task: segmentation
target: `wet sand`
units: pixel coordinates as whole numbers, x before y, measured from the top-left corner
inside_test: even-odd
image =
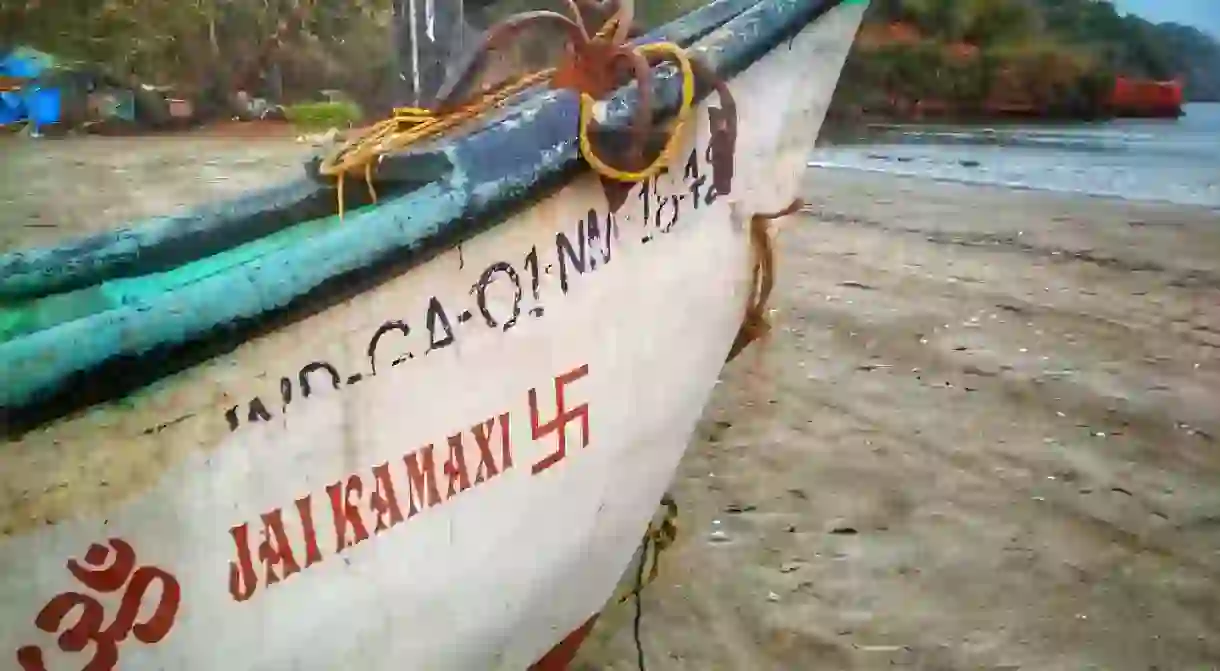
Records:
[[[671,490],[680,506],[680,541],[665,555],[659,579],[644,592],[641,636],[649,669],[1040,669],[1220,669],[1220,212],[969,186],[859,173],[813,170],[805,187],[811,213],[782,225],[773,337],[727,367]],[[577,669],[637,669],[629,603],[608,609],[581,655]]]
[[[728,366],[672,488],[681,510],[679,541],[664,557],[661,575],[644,593],[642,635],[648,669],[1016,669],[1210,669],[1220,664],[1220,212],[819,170],[810,172],[805,194],[812,213],[782,223],[773,335]],[[298,175],[306,144],[212,139],[205,151],[180,138],[8,143],[0,200],[5,210],[0,249],[40,244]],[[629,604],[608,608],[575,668],[636,669]]]

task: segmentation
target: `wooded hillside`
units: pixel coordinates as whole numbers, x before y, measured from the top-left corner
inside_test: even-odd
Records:
[[[840,87],[839,106],[903,115],[920,111],[984,115],[1007,110],[1043,115],[1089,117],[1105,114],[1105,102],[1118,76],[1159,80],[1184,79],[1187,100],[1220,100],[1220,45],[1197,29],[1169,24],[1155,25],[1136,17],[1122,16],[1106,0],[874,0]]]

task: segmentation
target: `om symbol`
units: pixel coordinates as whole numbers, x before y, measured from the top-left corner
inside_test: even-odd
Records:
[[[122,539],[109,539],[109,547],[94,542],[85,554],[83,563],[74,559],[67,561],[67,569],[80,583],[93,592],[108,594],[122,590],[118,612],[108,625],[104,625],[105,609],[94,597],[76,592],[64,592],[51,599],[35,617],[34,624],[42,631],[57,635],[58,648],[65,652],[82,652],[89,643],[93,643],[93,656],[80,671],[112,671],[118,667],[119,645],[131,635],[144,644],[154,644],[166,637],[174,625],[180,602],[181,592],[177,579],[160,568],[137,565],[134,549]],[[37,646],[24,646],[17,651],[17,659],[23,671],[46,671],[42,649]],[[144,596],[155,583],[160,583],[160,597],[152,614],[145,621],[137,623]],[[77,616],[74,623],[67,627],[68,618],[76,610]]]

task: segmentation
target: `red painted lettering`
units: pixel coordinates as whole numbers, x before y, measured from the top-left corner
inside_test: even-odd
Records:
[[[94,543],[86,553],[83,564],[74,559],[67,563],[68,571],[83,585],[93,592],[112,593],[122,590],[118,611],[109,625],[104,625],[105,609],[95,597],[76,592],[64,592],[51,599],[35,617],[34,625],[48,634],[58,634],[58,647],[65,652],[81,652],[92,642],[93,655],[82,671],[112,671],[118,667],[120,644],[132,635],[142,643],[153,644],[163,640],[173,628],[181,599],[180,586],[174,577],[160,568],[136,565],[135,551],[122,539],[111,539],[108,547]],[[47,671],[42,650],[39,646],[23,646],[15,654],[23,671]],[[160,596],[152,612],[144,622],[137,622],[145,596],[154,585],[159,587]],[[61,633],[61,629],[75,610],[75,623]]]
[[[269,587],[299,572],[300,568],[295,559],[283,524],[282,511],[277,508],[261,516],[263,523],[263,538],[259,547],[259,559],[264,563],[264,570],[265,584]],[[275,569],[278,564],[281,569],[278,576]]]
[[[277,508],[260,516],[263,524],[261,541],[258,546],[257,557],[264,567],[264,579],[266,586],[270,587],[301,571],[284,525],[282,510]],[[233,600],[243,602],[251,598],[258,589],[258,581],[251,554],[249,525],[243,524],[230,529],[237,553],[237,561],[230,561],[229,590]],[[296,511],[301,521],[305,545],[305,569],[322,560],[317,540],[311,505],[311,497],[308,495],[295,501]]]
[[[476,485],[498,475],[499,471],[491,453],[490,444],[490,436],[496,419],[492,417],[479,424],[473,425],[472,430],[479,452],[479,463],[476,469],[475,481]]]
[[[397,487],[388,461],[372,467],[372,487],[365,508],[363,480],[355,473],[326,487],[333,518],[336,554],[370,538],[370,530],[363,515],[372,514],[372,534],[380,534],[460,493],[503,474],[514,468],[509,411],[474,424],[469,430],[479,457],[473,476],[468,467],[464,432],[448,437],[446,458],[438,469],[431,443],[401,457],[406,471],[406,507],[405,514],[398,497],[402,490]],[[229,592],[236,602],[248,601],[259,588],[259,577],[253,562],[262,562],[263,583],[269,588],[323,560],[314,520],[311,494],[295,500],[296,511],[301,523],[304,543],[303,565],[299,546],[294,548],[284,522],[283,509],[277,508],[262,515],[262,539],[252,553],[249,525],[243,524],[229,530],[237,552],[229,567]],[[532,474],[540,473],[567,457],[568,425],[579,421],[581,447],[588,447],[590,436],[589,403],[568,407],[569,386],[589,373],[587,364],[553,378],[555,411],[553,419],[542,422],[537,389],[528,390],[531,431],[535,441],[557,433],[556,450],[532,465]],[[48,616],[65,617],[69,611],[80,610],[79,623],[68,632],[89,631],[101,614],[87,597],[64,596]],[[108,574],[94,571],[80,580],[103,581],[96,590],[113,583],[115,590],[132,572],[135,559],[119,552]],[[106,663],[109,653],[103,640],[97,647],[99,658]],[[499,450],[495,449],[497,420],[499,424]],[[438,470],[447,484],[443,491],[438,480]]]
[[[316,531],[312,514],[311,496],[307,495],[295,501],[295,505],[302,524],[303,534],[305,540],[306,552],[304,568],[308,568],[322,559],[317,540]]]
[[[408,475],[409,492],[408,499],[409,505],[407,517],[411,517],[417,514],[422,509],[436,505],[440,503],[440,496],[436,481],[433,457],[433,445],[430,444],[403,457]]]
[[[533,465],[532,473],[537,474],[549,468],[563,459],[566,455],[566,425],[576,419],[580,419],[581,447],[587,447],[589,439],[589,411],[587,403],[568,409],[565,405],[564,391],[567,386],[588,374],[588,365],[586,364],[556,377],[554,381],[556,416],[544,424],[540,424],[537,393],[536,389],[530,389],[528,393],[531,426],[533,439],[537,440],[557,432],[557,449]]]
[[[506,470],[512,467],[512,459],[509,432],[509,413],[504,413],[499,416],[501,432],[501,460],[498,467],[493,456],[491,446],[495,417],[489,419],[472,427],[472,431],[479,451],[480,460],[476,471],[475,484],[494,478],[502,470]]]
[[[471,486],[465,463],[462,436],[460,433],[449,437],[447,441],[449,449],[449,456],[443,466],[444,471],[448,479],[447,498],[451,498],[457,493],[467,490]]]
[[[336,553],[368,539],[368,533],[361,517],[359,509],[352,501],[352,493],[359,499],[363,493],[362,481],[357,474],[351,474],[345,482],[337,482],[326,487],[329,495],[333,514],[336,543]],[[349,540],[349,527],[353,538]]]
[[[249,541],[249,533],[248,524],[243,524],[231,528],[230,533],[235,543],[237,562],[229,561],[229,590],[233,599],[238,602],[246,601],[254,594],[257,588],[257,577],[254,570]]]
[[[501,431],[501,471],[506,471],[512,468],[513,462],[511,449],[510,428],[510,416],[508,412],[500,414],[499,423]]]
[[[375,524],[374,533],[379,533],[403,521],[403,516],[397,501],[393,484],[390,474],[388,463],[383,463],[373,468],[374,480],[374,489],[370,498],[370,507],[375,515]]]

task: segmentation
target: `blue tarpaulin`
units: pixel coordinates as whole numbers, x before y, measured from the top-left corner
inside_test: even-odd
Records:
[[[23,95],[26,113],[30,121],[37,126],[43,126],[58,123],[61,118],[61,102],[62,98],[60,89],[54,87],[30,86],[23,90]]]
[[[14,123],[25,119],[26,115],[24,109],[24,104],[22,100],[20,92],[0,92],[0,124],[5,124]]]
[[[0,94],[0,123],[11,123],[28,120],[36,127],[58,123],[61,119],[62,95],[59,88],[32,83],[17,91]],[[54,57],[33,49],[19,47],[0,57],[0,75],[20,79],[35,80],[55,65]]]
[[[48,54],[25,47],[19,47],[12,50],[0,58],[0,75],[29,79],[36,78],[55,65],[55,59]]]

